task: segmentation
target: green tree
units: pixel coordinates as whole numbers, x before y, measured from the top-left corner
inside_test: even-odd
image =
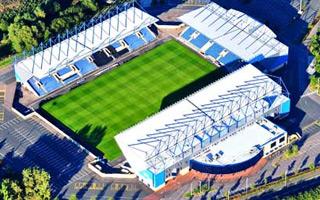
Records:
[[[319,57],[320,53],[320,28],[319,31],[318,30],[317,34],[314,35],[311,40],[310,49],[312,53],[315,57]]]
[[[68,25],[65,19],[61,18],[57,18],[53,20],[51,24],[51,28],[53,31],[58,33],[64,31],[66,28],[67,30]]]
[[[32,47],[38,45],[37,38],[36,40],[35,35],[33,31],[37,31],[36,30],[32,30],[31,27],[30,27],[26,25],[22,25],[18,23],[14,23],[10,25],[8,29],[8,35],[10,40],[12,44],[11,44],[14,50],[19,53],[20,52],[21,52],[24,50],[31,50]]]
[[[70,194],[69,200],[77,200],[78,199],[76,195],[77,194],[72,194],[71,196]]]
[[[315,168],[316,168],[314,163],[310,163],[309,166],[310,171],[311,170],[315,170]]]
[[[18,183],[15,181],[13,181],[8,179],[4,179],[1,183],[0,194],[2,199],[5,200],[22,200],[22,190]]]
[[[49,200],[51,197],[50,186],[49,181],[50,183],[50,175],[45,171],[41,169],[37,168],[29,168],[22,171],[23,178],[23,184],[25,191],[25,199],[28,200]]]
[[[37,7],[36,8],[34,11],[35,16],[39,18],[45,18],[46,16],[46,14],[44,10],[39,6]]]
[[[7,32],[8,26],[8,22],[6,20],[2,19],[0,19],[0,30],[4,32]]]
[[[310,78],[310,89],[314,91],[319,90],[320,84],[319,86],[320,81],[320,77],[315,76],[317,75],[312,75]]]
[[[98,10],[98,6],[97,2],[94,1],[96,0],[81,0],[80,2],[87,8],[93,11],[97,11]]]

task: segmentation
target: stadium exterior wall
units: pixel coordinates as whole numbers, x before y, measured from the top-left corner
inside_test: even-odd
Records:
[[[262,149],[258,154],[248,160],[238,163],[226,165],[214,165],[206,163],[203,163],[192,159],[191,161],[190,159],[190,168],[200,172],[214,174],[226,174],[238,172],[242,170],[246,169],[256,164],[263,156],[264,154]]]

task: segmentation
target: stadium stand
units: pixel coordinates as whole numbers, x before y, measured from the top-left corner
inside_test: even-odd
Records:
[[[79,71],[82,75],[84,75],[90,73],[90,72],[95,70],[97,68],[95,64],[92,62],[90,62],[88,58],[85,58],[75,62],[74,65]]]
[[[135,33],[134,33],[124,38],[124,40],[128,45],[131,50],[135,50],[141,47],[145,44],[145,42],[142,37],[141,33],[137,32]]]
[[[146,41],[149,42],[150,42],[156,39],[156,37],[152,31],[151,32],[149,28],[142,28],[140,31],[140,32],[143,36]]]
[[[33,77],[28,80],[28,84],[32,87],[33,91],[35,91],[36,92],[38,96],[42,96],[46,94],[47,92],[37,78]]]
[[[234,54],[230,52],[226,54],[226,55],[219,59],[220,60],[218,61],[224,65],[228,65],[226,64],[232,63],[238,60],[241,60],[239,57]]]
[[[285,137],[287,133],[270,122],[265,122],[265,117],[274,117],[287,115],[290,109],[290,99],[281,78],[273,79],[264,74],[252,65],[249,64],[198,91],[143,121],[115,136],[116,141],[133,170],[143,182],[152,189],[156,190],[162,187],[168,179],[173,178],[178,172],[185,173],[190,167],[200,171],[209,172],[229,173],[249,167],[262,157],[276,150],[269,145],[280,137]],[[225,152],[217,155],[226,162],[219,163],[219,159],[213,163],[202,162],[202,153],[211,149],[214,158],[216,153],[215,149]],[[238,141],[243,141],[239,147],[231,149],[228,144],[234,145],[234,141]],[[272,128],[268,130],[262,127],[260,121],[264,121],[265,125]],[[257,150],[254,146],[258,140],[261,148]],[[247,155],[236,157],[234,149],[239,150],[239,155]],[[245,139],[249,135],[253,138],[249,140]],[[253,137],[253,136],[263,134],[259,137]],[[256,150],[251,151],[252,147]]]
[[[276,39],[276,35],[265,25],[243,13],[232,9],[227,10],[213,2],[207,5],[183,15],[179,19],[187,26],[180,36],[187,44],[198,49],[200,48],[207,39],[212,41],[213,47],[207,47],[206,51],[202,50],[200,51],[206,53],[209,57],[219,64],[224,65],[231,62],[235,59],[235,56],[244,61],[253,64],[258,62],[260,69],[268,71],[274,71],[287,63],[288,59],[288,47]],[[223,50],[233,53],[236,56],[231,55],[219,61],[220,54]],[[196,32],[202,33],[198,37],[192,38]]]
[[[93,60],[95,64],[99,67],[103,66],[111,62],[113,59],[111,52],[106,48],[105,48],[102,50],[98,51],[93,54],[92,55]]]
[[[192,34],[196,32],[196,30],[191,27],[187,27],[189,28],[185,28],[187,29],[182,33],[181,37],[182,35],[182,39],[183,38],[187,41],[189,41],[191,38]]]
[[[117,57],[119,57],[129,52],[129,50],[128,46],[125,41],[121,40],[121,41],[116,42],[111,45],[111,46],[115,51],[114,55]]]
[[[198,35],[198,36],[192,39],[191,40],[190,42],[196,47],[199,49],[201,49],[209,40],[208,38],[201,34]]]
[[[216,43],[214,43],[205,53],[205,55],[211,56],[212,58],[217,59],[220,55],[220,54],[224,49],[223,47]]]
[[[73,29],[73,31],[68,30],[63,36],[59,35],[56,38],[52,39],[46,44],[41,43],[38,49],[33,48],[32,52],[27,53],[29,56],[24,52],[21,59],[16,59],[14,64],[16,80],[28,89],[38,96],[43,96],[58,89],[63,86],[72,82],[84,75],[94,70],[111,62],[113,59],[139,48],[157,38],[148,27],[158,21],[156,18],[136,7],[133,1],[119,6],[108,12],[92,19],[87,23]]]
[[[55,76],[57,75],[50,75],[46,76],[40,79],[39,82],[45,89],[45,91],[50,92],[51,92],[63,86],[62,82]]]

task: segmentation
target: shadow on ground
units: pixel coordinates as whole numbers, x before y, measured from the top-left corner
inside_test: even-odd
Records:
[[[38,167],[43,169],[47,171],[51,176],[51,180],[50,184],[52,191],[52,195],[53,197],[59,194],[63,187],[67,185],[72,178],[80,171],[85,164],[85,160],[87,156],[87,153],[83,151],[79,151],[79,148],[74,145],[70,140],[63,139],[54,135],[43,135],[33,144],[25,148],[25,150],[20,156],[15,152],[22,151],[24,143],[22,143],[15,149],[9,149],[8,153],[3,157],[1,165],[0,174],[0,179],[7,178],[16,178],[21,179],[21,173],[24,168],[34,167]],[[6,141],[2,141],[1,144],[5,145]]]
[[[54,125],[68,135],[73,139],[78,142],[86,148],[97,156],[99,156],[103,157],[103,152],[99,151],[95,146],[99,144],[102,140],[106,130],[107,130],[107,127],[102,125],[100,126],[94,126],[90,124],[88,124],[84,125],[81,129],[76,132],[75,132],[68,127],[66,126],[54,117],[49,113],[44,110],[40,108],[36,110],[40,115],[44,117],[48,120]],[[46,102],[41,102],[44,103]]]
[[[162,110],[171,105],[175,103],[193,93],[208,85],[213,82],[227,74],[225,70],[221,68],[219,68],[198,79],[175,91],[163,98],[161,105],[160,110]]]

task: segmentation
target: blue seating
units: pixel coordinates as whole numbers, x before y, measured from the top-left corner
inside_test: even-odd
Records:
[[[133,50],[137,49],[144,45],[145,43],[143,39],[138,37],[135,33],[133,34],[132,34],[124,38],[124,41],[128,44],[130,49]]]
[[[64,80],[63,82],[67,84],[71,82],[80,77],[78,74],[75,74],[70,77]]]
[[[234,54],[230,52],[227,54],[227,55],[219,59],[219,62],[223,64],[224,65],[231,63],[235,61],[240,60],[240,58]]]
[[[224,48],[216,43],[215,43],[204,53],[207,55],[209,55],[215,58],[218,58],[220,53],[224,50]]]
[[[182,36],[182,38],[186,39],[184,40],[189,40],[191,36],[196,30],[191,27],[188,27],[183,33],[181,36]]]
[[[63,76],[63,75],[68,73],[73,70],[71,68],[67,66],[68,67],[65,67],[57,71],[57,73],[59,76]]]
[[[86,58],[83,59],[78,61],[73,64],[78,68],[78,69],[82,75],[84,75],[96,69],[97,68],[94,63],[89,62]]]
[[[114,43],[109,46],[109,48],[107,47],[112,53],[115,58],[117,58],[129,52],[128,48],[123,48],[123,49],[119,51],[119,49],[117,52],[117,48],[121,47],[121,45],[119,41],[118,41]]]
[[[34,77],[31,78],[27,81],[28,83],[37,94],[38,96],[42,96],[46,94],[46,93],[41,86],[40,88],[38,84],[37,85],[37,81],[40,81],[38,80]]]
[[[111,44],[112,47],[116,49],[120,47],[121,45],[119,41],[116,41],[118,42],[113,42],[115,43]]]
[[[140,32],[146,40],[148,42],[150,42],[154,40],[155,38],[155,37],[150,31],[148,28],[144,28],[140,30]]]
[[[190,41],[193,45],[200,49],[202,47],[210,40],[202,34],[199,34],[198,36]]]
[[[53,76],[49,75],[45,77],[41,79],[40,78],[40,82],[46,90],[47,92],[51,92],[63,86],[61,83],[56,80]]]

